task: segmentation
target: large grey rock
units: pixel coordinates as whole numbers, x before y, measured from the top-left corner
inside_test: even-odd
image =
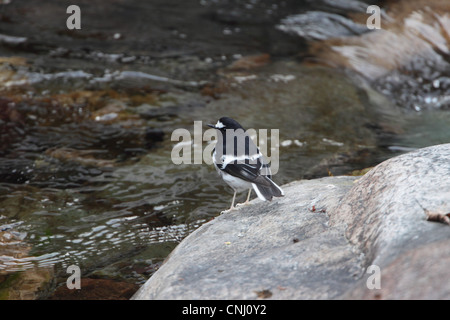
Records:
[[[287,196],[268,203],[253,200],[250,205],[220,216],[202,226],[181,242],[158,271],[134,295],[133,299],[253,299],[258,298],[295,299],[390,298],[398,299],[417,298],[450,299],[450,283],[446,280],[450,261],[450,229],[448,225],[427,220],[425,212],[450,213],[450,143],[423,149],[385,161],[360,178],[348,177],[332,177],[291,183],[283,187]],[[368,290],[366,268],[375,264],[381,269],[381,289]]]
[[[337,177],[291,183],[284,186],[285,197],[269,202],[252,201],[250,205],[222,215],[202,226],[182,241],[171,254],[167,261],[134,296],[135,299],[253,299],[258,297],[258,292],[267,292],[273,299],[333,298],[340,294],[343,288],[348,288],[362,275],[358,255],[353,252],[352,247],[345,238],[342,226],[330,228],[328,224],[329,219],[325,210],[330,210],[338,204],[339,200],[352,185],[355,178],[349,177]]]
[[[400,299],[415,298],[450,299],[450,281],[448,281],[448,267],[450,263],[450,228],[446,224],[428,221],[426,212],[443,217],[450,214],[450,143],[421,149],[389,160],[380,164],[361,178],[342,200],[335,213],[330,216],[332,225],[346,224],[346,235],[350,242],[358,247],[364,254],[364,267],[372,264],[381,267],[381,290],[368,290],[367,286],[356,285],[353,292],[348,293],[348,298],[387,298]]]

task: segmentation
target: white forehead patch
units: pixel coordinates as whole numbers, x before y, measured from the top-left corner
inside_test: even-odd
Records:
[[[223,128],[226,126],[219,120],[215,126],[215,127],[221,129],[219,128]]]

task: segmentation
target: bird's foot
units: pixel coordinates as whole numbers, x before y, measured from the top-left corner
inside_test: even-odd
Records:
[[[249,204],[249,201],[245,201],[244,203],[240,203],[236,204],[236,207],[240,207],[245,206]]]
[[[230,207],[232,208],[223,211],[222,210],[220,214],[222,214],[230,212],[236,210],[236,207]]]

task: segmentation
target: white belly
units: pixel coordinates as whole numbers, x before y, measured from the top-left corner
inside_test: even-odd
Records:
[[[236,191],[242,191],[247,190],[252,188],[252,184],[251,183],[241,179],[235,177],[220,170],[217,170],[225,182]]]

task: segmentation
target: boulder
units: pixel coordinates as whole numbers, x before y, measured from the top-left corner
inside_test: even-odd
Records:
[[[368,290],[367,286],[357,284],[345,297],[352,298],[418,299],[450,299],[450,282],[446,280],[446,270],[450,262],[450,230],[447,219],[450,214],[450,143],[417,150],[388,160],[380,164],[361,178],[358,183],[345,195],[335,213],[329,217],[332,225],[346,225],[346,238],[364,254],[364,266],[375,265],[379,266],[381,271],[381,290]]]
[[[422,149],[390,159],[380,164],[361,177],[331,177],[293,182],[283,187],[286,196],[269,202],[254,200],[248,205],[220,216],[198,228],[178,245],[158,271],[136,292],[132,299],[391,299],[450,299],[450,283],[445,281],[450,260],[450,229],[445,218],[450,211],[450,143]],[[378,286],[373,286],[373,278],[378,276]],[[374,265],[380,274],[371,274]]]

